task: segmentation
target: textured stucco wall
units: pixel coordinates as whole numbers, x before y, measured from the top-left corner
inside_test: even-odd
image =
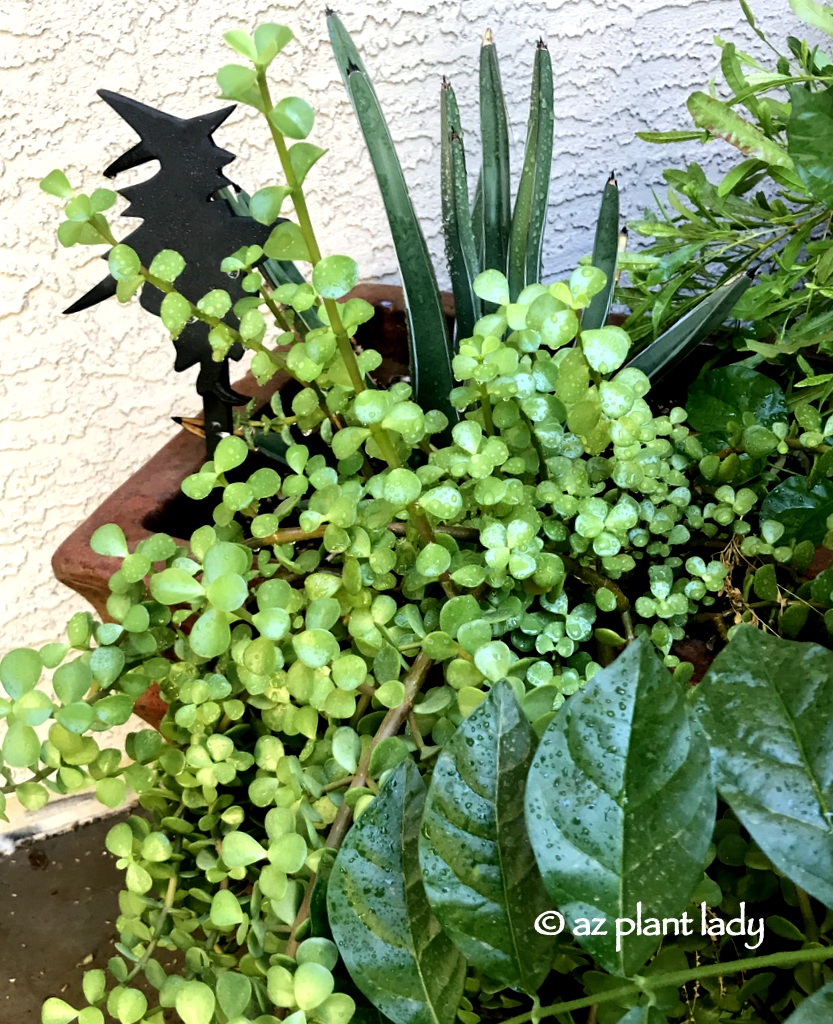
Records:
[[[193,372],[173,377],[172,347],[157,322],[135,306],[121,308],[112,300],[84,314],[64,318],[58,312],[100,279],[105,267],[91,248],[60,249],[54,238],[58,202],[38,192],[37,181],[56,166],[88,190],[106,184],[100,170],[136,141],[129,128],[94,94],[99,86],[122,92],[185,117],[217,108],[214,70],[234,57],[221,40],[222,31],[267,20],[287,22],[299,38],[278,65],[274,95],[296,93],[308,98],[320,113],[312,139],[332,151],[309,179],[325,251],[354,254],[366,279],[395,280],[395,260],[371,173],[328,47],[322,5],[242,0],[232,6],[209,0],[93,0],[87,9],[53,0],[15,0],[0,15],[0,81],[4,109],[0,127],[0,189],[3,211],[3,243],[0,249],[0,335],[2,339],[0,508],[0,648],[57,639],[69,614],[85,605],[51,578],[49,559],[55,545],[172,433],[171,414],[194,412]],[[356,0],[340,9],[376,81],[432,250],[441,255],[437,160],[439,80],[451,76],[469,124],[476,127],[476,70],[480,37],[489,25],[495,32],[512,120],[515,174],[519,171],[534,40],[542,34],[552,50],[556,75],[557,147],[546,263],[552,277],[589,250],[598,196],[608,168],[616,167],[623,192],[623,214],[634,217],[647,204],[664,165],[682,160],[686,150],[651,147],[633,138],[637,129],[687,127],[684,98],[716,71],[719,51],[710,43],[715,32],[733,39],[755,54],[764,52],[733,0],[488,0],[371,2]],[[271,179],[263,132],[242,108],[217,134],[218,141],[240,155],[229,175],[250,192]],[[803,34],[784,0],[753,0],[760,22],[780,42],[788,31]],[[131,181],[147,176],[146,169],[131,172]]]

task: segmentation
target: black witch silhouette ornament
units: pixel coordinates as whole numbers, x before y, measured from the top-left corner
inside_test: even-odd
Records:
[[[220,269],[221,260],[245,245],[263,244],[271,229],[248,217],[236,215],[217,193],[233,184],[220,170],[236,157],[218,146],[211,136],[236,107],[232,106],[190,119],[178,118],[127,97],[101,89],[98,94],[139,134],[141,141],[108,166],[104,172],[107,178],[150,161],[159,160],[160,169],[151,179],[118,191],[130,203],[123,216],[142,218],[144,223],[123,240],[135,250],[145,267],[161,249],[174,249],[185,259],[185,269],[177,279],[176,289],[194,304],[211,289],[224,289],[234,302],[244,295],[239,284]],[[206,323],[196,321],[188,323],[174,343],[176,351],[175,370],[179,372],[198,364],[197,390],[203,399],[206,440],[209,458],[221,436],[232,431],[232,406],[245,404],[249,399],[231,389],[227,359],[214,362]],[[64,311],[70,314],[90,307],[116,294],[116,280],[109,276]],[[141,290],[141,306],[158,316],[164,295],[148,285]],[[228,355],[237,361],[243,354],[242,346],[235,342]]]

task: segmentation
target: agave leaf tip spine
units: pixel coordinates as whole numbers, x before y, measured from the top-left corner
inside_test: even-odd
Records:
[[[494,40],[492,30],[489,28],[487,28],[484,34],[482,46],[486,47],[487,46],[494,45]]]

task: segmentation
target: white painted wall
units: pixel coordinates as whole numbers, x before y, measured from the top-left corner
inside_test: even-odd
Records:
[[[309,179],[325,251],[352,253],[366,279],[396,280],[395,259],[371,172],[328,46],[322,3],[194,0],[94,0],[84,6],[48,0],[15,0],[0,15],[0,191],[3,213],[3,244],[0,248],[0,452],[0,650],[57,639],[69,615],[85,604],[51,578],[49,556],[59,542],[174,431],[170,415],[195,411],[191,373],[172,375],[173,348],[156,320],[136,307],[120,308],[114,300],[71,318],[59,312],[102,277],[105,266],[91,249],[61,250],[54,238],[59,203],[38,191],[38,180],[56,166],[87,191],[108,184],[99,172],[136,140],[129,129],[94,93],[98,87],[119,91],[184,117],[216,109],[214,74],[220,64],[236,59],[222,41],[222,31],[267,20],[289,23],[299,38],[276,67],[275,94],[305,95],[320,113],[312,139],[331,152]],[[339,9],[373,75],[436,258],[441,254],[438,182],[438,93],[441,74],[452,78],[468,124],[476,128],[476,70],[480,38],[486,26],[495,32],[513,128],[515,174],[519,171],[534,43],[540,34],[549,42],[556,71],[556,155],[546,265],[549,277],[568,270],[590,247],[599,192],[610,167],[618,171],[625,217],[637,216],[661,181],[661,167],[702,153],[696,143],[685,149],[651,147],[633,138],[639,129],[688,127],[684,98],[717,70],[718,50],[710,42],[716,32],[761,55],[766,50],[746,24],[736,0],[396,0],[355,0]],[[250,192],[272,180],[262,129],[242,108],[217,134],[218,141],[240,155],[229,175]],[[803,35],[785,0],[751,0],[761,23],[779,44],[788,32]]]

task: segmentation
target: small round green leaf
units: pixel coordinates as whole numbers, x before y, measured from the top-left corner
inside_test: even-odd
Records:
[[[263,67],[269,64],[274,58],[294,37],[292,30],[286,26],[272,23],[263,23],[256,28],[254,34],[254,41],[257,51],[257,62],[259,66]]]
[[[35,651],[25,648],[15,648],[7,653],[0,661],[0,679],[7,694],[13,699],[17,699],[36,686],[41,674],[42,666],[41,656]]]
[[[244,832],[234,831],[227,834],[222,840],[221,855],[224,862],[229,868],[244,867],[266,858],[268,853],[253,837]]]
[[[108,258],[108,264],[111,276],[117,280],[129,279],[139,274],[141,269],[141,262],[136,252],[129,246],[122,244],[118,244],[111,249]]]
[[[299,659],[306,665],[312,668],[320,668],[332,661],[339,654],[339,647],[338,642],[329,631],[320,629],[308,629],[293,637],[292,644]]]
[[[475,294],[482,299],[500,305],[506,305],[510,300],[509,286],[505,275],[494,269],[489,269],[476,276],[472,284]]]
[[[217,657],[227,649],[231,640],[228,613],[211,607],[199,617],[193,627],[189,639],[192,650],[201,657],[206,658]]]
[[[54,707],[48,696],[40,690],[33,690],[24,694],[14,702],[13,711],[15,720],[34,727],[39,726],[51,716]]]
[[[167,249],[159,252],[153,259],[148,269],[150,274],[164,281],[171,283],[181,274],[185,267],[185,260],[179,253],[173,250]]]
[[[41,1012],[41,1018],[42,1024],[67,1024],[76,1019],[79,1011],[75,1009],[63,1000],[56,997],[50,997],[44,1003]]]
[[[87,731],[95,719],[95,713],[89,705],[82,700],[78,700],[62,708],[58,708],[55,714],[55,721],[61,725],[69,732],[73,732],[78,736]]]
[[[2,743],[3,758],[8,766],[21,768],[28,767],[37,762],[40,752],[40,742],[34,728],[19,721],[13,721],[9,725]]]
[[[271,864],[279,870],[288,874],[298,872],[303,868],[307,855],[307,846],[303,837],[296,833],[292,832],[281,836],[271,842],[269,848],[269,859]]]
[[[59,169],[55,169],[42,179],[39,186],[43,192],[59,197],[69,199],[73,194],[73,190],[68,180],[63,172]]]
[[[211,1024],[214,1015],[215,1003],[215,994],[205,983],[193,980],[187,980],[177,988],[175,998],[175,1007],[184,1024]]]
[[[112,557],[126,557],[129,553],[125,537],[121,527],[115,524],[107,524],[95,530],[90,541],[90,546],[94,552],[100,555]]]
[[[53,686],[56,694],[64,704],[72,704],[81,700],[89,689],[93,681],[93,674],[89,666],[80,657],[61,665],[55,672],[53,678]]]
[[[221,889],[215,893],[211,903],[210,920],[215,927],[222,929],[234,927],[243,921],[244,915],[238,899],[229,889]]]
[[[206,596],[211,605],[220,610],[228,612],[236,611],[244,604],[248,596],[248,585],[241,575],[233,573],[224,573],[209,583],[206,589]]]
[[[216,982],[216,997],[221,1009],[230,1019],[244,1013],[250,1001],[252,988],[250,979],[245,975],[233,970],[228,970],[219,975]]]
[[[297,97],[285,97],[269,112],[269,117],[273,125],[284,135],[294,139],[303,139],[307,137],[312,129],[314,120],[314,110],[307,101]]]
[[[355,261],[350,257],[341,255],[332,255],[320,260],[313,269],[312,278],[313,285],[323,298],[340,298],[349,292],[356,284],[358,280],[358,267]]]
[[[280,214],[284,201],[291,193],[291,189],[287,186],[268,186],[257,191],[250,199],[249,208],[250,215],[258,222],[267,226],[273,224]]]
[[[241,465],[247,457],[248,449],[244,440],[236,436],[223,437],[218,444],[214,454],[215,470],[224,473]]]
[[[173,338],[177,338],[192,315],[192,308],[190,302],[183,296],[176,292],[170,292],[163,298],[160,310],[160,317]]]
[[[602,328],[583,331],[581,335],[581,346],[588,363],[597,372],[608,374],[619,368],[626,359],[631,344],[629,335],[620,327],[607,326]]]
[[[312,1011],[327,999],[334,989],[334,979],[332,974],[324,965],[314,962],[304,962],[297,967],[294,977],[294,993],[295,999],[300,1009],[306,1012]]]

